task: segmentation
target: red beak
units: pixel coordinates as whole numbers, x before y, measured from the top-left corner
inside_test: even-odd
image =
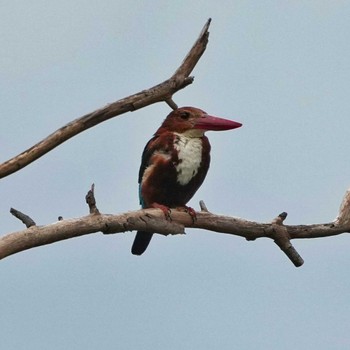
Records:
[[[197,129],[205,130],[218,131],[228,130],[238,128],[242,126],[242,124],[238,122],[233,121],[217,117],[211,116],[206,114],[201,117],[197,119],[194,128]]]

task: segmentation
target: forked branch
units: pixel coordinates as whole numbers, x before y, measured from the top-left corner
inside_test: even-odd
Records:
[[[64,142],[76,135],[100,123],[127,112],[133,111],[158,102],[166,102],[172,109],[178,108],[172,99],[173,94],[191,84],[194,78],[189,76],[207,47],[209,33],[208,31],[211,20],[210,18],[203,28],[198,38],[189,52],[175,73],[168,79],[162,83],[127,97],[121,99],[95,111],[72,121],[59,129],[44,139],[25,151],[0,165],[0,178],[5,177],[23,168]]]

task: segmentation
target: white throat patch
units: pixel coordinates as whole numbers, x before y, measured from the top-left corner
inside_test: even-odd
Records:
[[[182,134],[176,133],[177,138],[175,141],[174,146],[178,153],[178,158],[179,162],[176,166],[177,174],[177,180],[181,185],[185,185],[189,183],[192,178],[197,174],[202,160],[202,142],[201,138],[195,137],[188,137]]]

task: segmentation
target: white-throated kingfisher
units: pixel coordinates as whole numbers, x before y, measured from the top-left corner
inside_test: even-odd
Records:
[[[184,208],[195,220],[195,211],[186,205],[204,181],[210,164],[210,144],[204,132],[211,130],[216,131],[234,129],[243,125],[237,122],[212,116],[200,109],[192,107],[182,107],[171,112],[166,118],[151,140],[146,145],[142,155],[142,160],[138,178],[140,203],[143,208],[160,208],[169,218],[170,208]],[[141,255],[146,249],[154,233],[138,231],[132,247],[132,254]]]

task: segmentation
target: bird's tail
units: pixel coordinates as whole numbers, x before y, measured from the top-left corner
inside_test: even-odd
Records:
[[[137,255],[142,255],[147,248],[152,238],[153,234],[153,233],[146,232],[142,231],[138,231],[135,237],[131,250],[132,254]]]

